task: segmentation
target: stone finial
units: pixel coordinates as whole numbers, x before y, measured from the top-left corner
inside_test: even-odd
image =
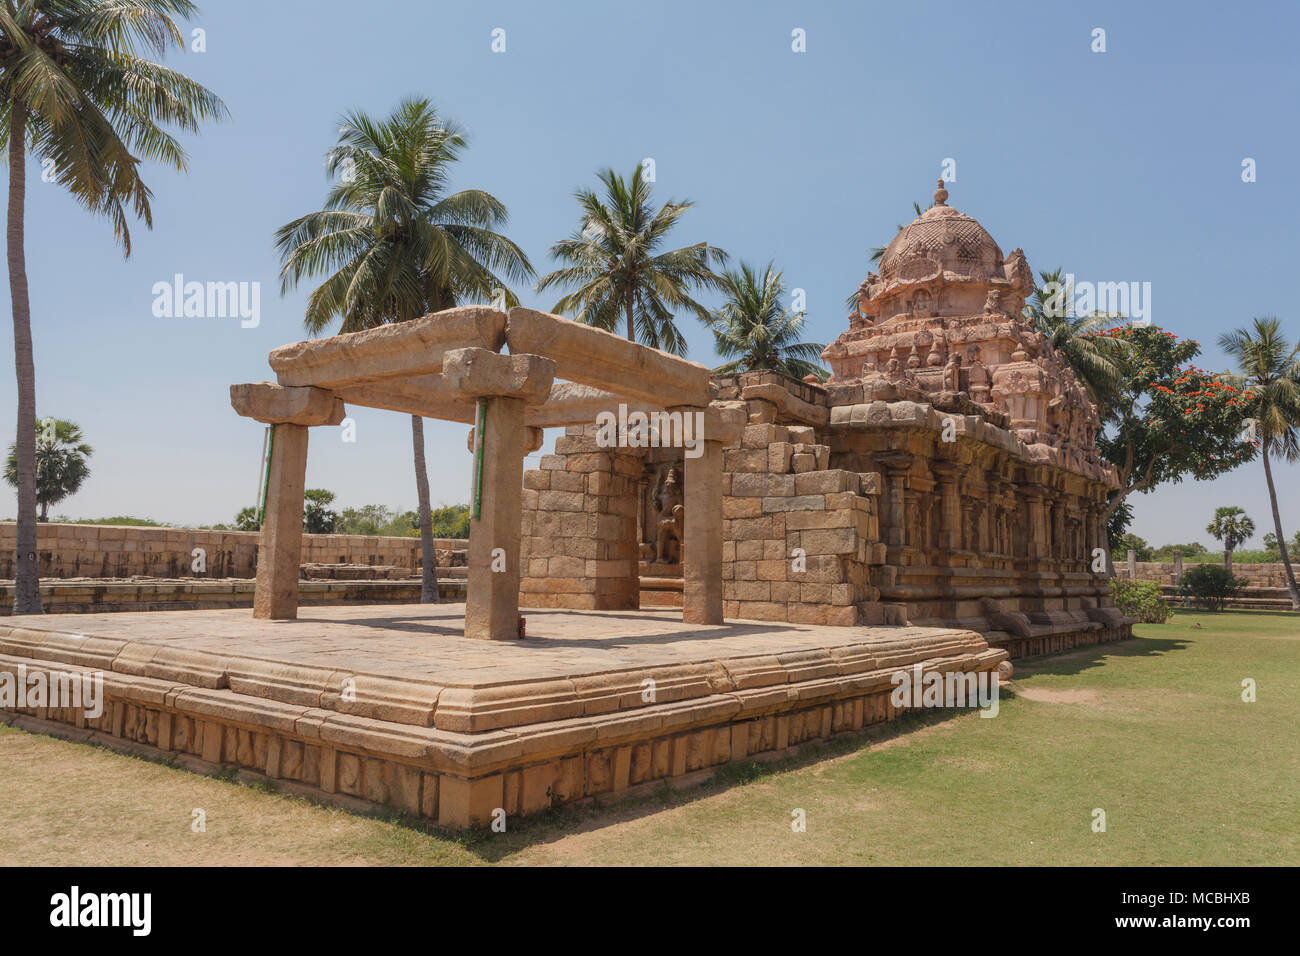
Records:
[[[940,206],[946,205],[946,201],[949,194],[945,187],[944,181],[941,177],[937,183],[937,188],[933,195],[934,204]]]

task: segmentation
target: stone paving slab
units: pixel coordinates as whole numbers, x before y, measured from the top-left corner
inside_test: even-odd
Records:
[[[303,608],[295,621],[255,620],[246,609],[12,617],[0,623],[0,654],[72,664],[394,722],[476,733],[542,721],[571,719],[754,689],[862,674],[990,651],[977,632],[942,628],[894,627],[853,628],[746,621],[711,626],[683,624],[676,609],[614,612],[526,609],[528,639],[508,642],[467,639],[463,634],[463,604]],[[653,686],[653,700],[644,700],[646,686]]]

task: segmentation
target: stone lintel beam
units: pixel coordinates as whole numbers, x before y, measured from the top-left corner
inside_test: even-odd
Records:
[[[505,342],[506,313],[486,306],[467,306],[442,311],[409,321],[385,325],[372,329],[290,344],[273,350],[268,357],[281,385],[315,385],[325,387],[366,384],[381,380],[435,374],[441,371],[445,351],[473,346],[497,352]]]
[[[304,426],[337,425],[345,418],[344,401],[328,390],[311,387],[284,387],[268,382],[231,385],[230,390],[231,405],[239,415],[270,424],[288,424]]]
[[[777,408],[778,417],[794,420],[802,424],[823,427],[830,423],[830,409],[808,403],[794,395],[779,385],[770,383],[743,386],[740,397],[745,401],[762,400],[772,404]]]
[[[741,439],[748,419],[745,403],[737,401],[715,401],[704,407],[692,406],[675,406],[665,410],[670,413],[690,414],[700,412],[705,413],[700,431],[694,436],[708,442],[717,442],[724,446],[729,445]]]
[[[336,389],[335,393],[348,404],[401,412],[428,418],[472,424],[474,420],[474,403],[453,397],[441,375],[427,375],[405,380],[388,380],[371,384],[347,386]]]
[[[463,401],[473,401],[479,398],[500,397],[519,399],[527,405],[539,405],[549,397],[556,371],[556,364],[553,360],[534,354],[515,354],[505,355],[479,348],[449,350],[444,357],[443,375],[451,395]]]
[[[561,381],[553,383],[548,399],[542,404],[528,409],[526,416],[527,424],[538,427],[557,427],[592,424],[603,411],[617,414],[620,404],[625,404],[629,413],[636,411],[647,413],[659,410],[662,405],[633,400],[606,390],[578,383]]]
[[[628,340],[624,337],[560,317],[517,306],[510,311],[506,335],[507,343],[512,354],[531,353],[555,360],[557,377],[573,382],[592,386],[660,407],[675,405],[705,406],[710,402],[709,370],[704,366]]]

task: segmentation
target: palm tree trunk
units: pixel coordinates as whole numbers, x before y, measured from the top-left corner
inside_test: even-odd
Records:
[[[427,474],[422,417],[412,414],[412,431],[415,473],[416,477],[421,546],[422,575],[420,603],[440,603],[436,564],[436,552],[432,529],[429,488]]]
[[[25,132],[27,109],[21,98],[15,98],[11,105],[9,132],[9,196],[7,230],[7,250],[13,320],[17,399],[16,451],[18,469],[18,505],[17,509],[14,614],[43,614],[37,560],[37,532],[35,378],[29,295],[24,252],[25,176]]]
[[[1224,555],[1224,565],[1226,570],[1230,573],[1232,572],[1232,550],[1228,548],[1225,548]]]
[[[629,341],[635,342],[634,329],[634,294],[633,290],[630,286],[626,295],[626,301],[625,305],[627,325],[627,337]]]
[[[1289,594],[1293,610],[1300,610],[1300,594],[1283,535],[1275,488],[1268,453],[1268,442],[1263,442],[1262,447],[1262,457],[1269,494],[1275,531],[1281,560],[1284,566]]]

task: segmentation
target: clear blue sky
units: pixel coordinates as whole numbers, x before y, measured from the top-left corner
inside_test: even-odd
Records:
[[[979,3],[435,3],[210,1],[192,25],[206,29],[207,50],[168,59],[224,97],[233,118],[184,140],[192,159],[188,176],[150,169],[155,229],[134,228],[134,256],[124,264],[106,222],[90,219],[30,164],[27,241],[37,365],[38,413],[77,420],[96,449],[89,484],[56,510],[79,518],[129,514],[182,524],[227,521],[254,497],[261,427],[232,413],[227,385],[270,378],[267,351],[300,338],[304,291],[280,298],[273,230],[321,204],[327,186],[322,155],[336,140],[338,115],[354,106],[382,114],[408,94],[426,95],[470,131],[470,148],[451,185],[489,189],[509,206],[509,233],[546,272],[548,247],[577,224],[572,192],[608,164],[628,173],[645,156],[657,161],[657,199],[695,199],[675,237],[683,245],[705,240],[759,264],[774,257],[792,286],[806,289],[811,340],[830,341],[846,326],[843,298],[866,276],[868,249],[889,239],[915,200],[927,202],[944,157],[958,163],[949,203],[980,220],[1005,250],[1022,246],[1035,271],[1063,265],[1083,280],[1152,282],[1154,323],[1204,342],[1203,366],[1223,367],[1216,336],[1258,314],[1278,314],[1293,339],[1300,334],[1300,310],[1287,277],[1295,272],[1297,205],[1286,165],[1298,157],[1296,7],[1287,4]],[[314,431],[307,483],[335,490],[342,505],[413,506],[409,418],[357,408],[358,441],[347,445],[327,429]],[[1259,463],[1210,484],[1184,483],[1137,499],[1136,532],[1156,543],[1200,538],[1216,504],[1245,506],[1263,533],[1271,525]],[[234,319],[155,319],[151,286],[180,272],[192,280],[261,282],[262,324],[246,330]],[[434,501],[461,501],[469,482],[464,426],[430,422],[427,430]],[[1295,467],[1278,471],[1288,534],[1300,523]],[[15,383],[7,371],[0,386],[0,436],[13,440]],[[682,319],[693,359],[714,365],[710,341],[694,319]],[[555,297],[521,289],[524,304],[549,309]],[[1258,182],[1241,182],[1242,158],[1257,160]],[[0,337],[0,365],[12,370],[11,337]],[[1090,52],[1095,27],[1106,29],[1107,53]],[[790,51],[794,28],[806,30],[807,53]],[[491,31],[506,30],[506,53],[491,52]],[[15,511],[12,490],[2,486],[0,515]]]

